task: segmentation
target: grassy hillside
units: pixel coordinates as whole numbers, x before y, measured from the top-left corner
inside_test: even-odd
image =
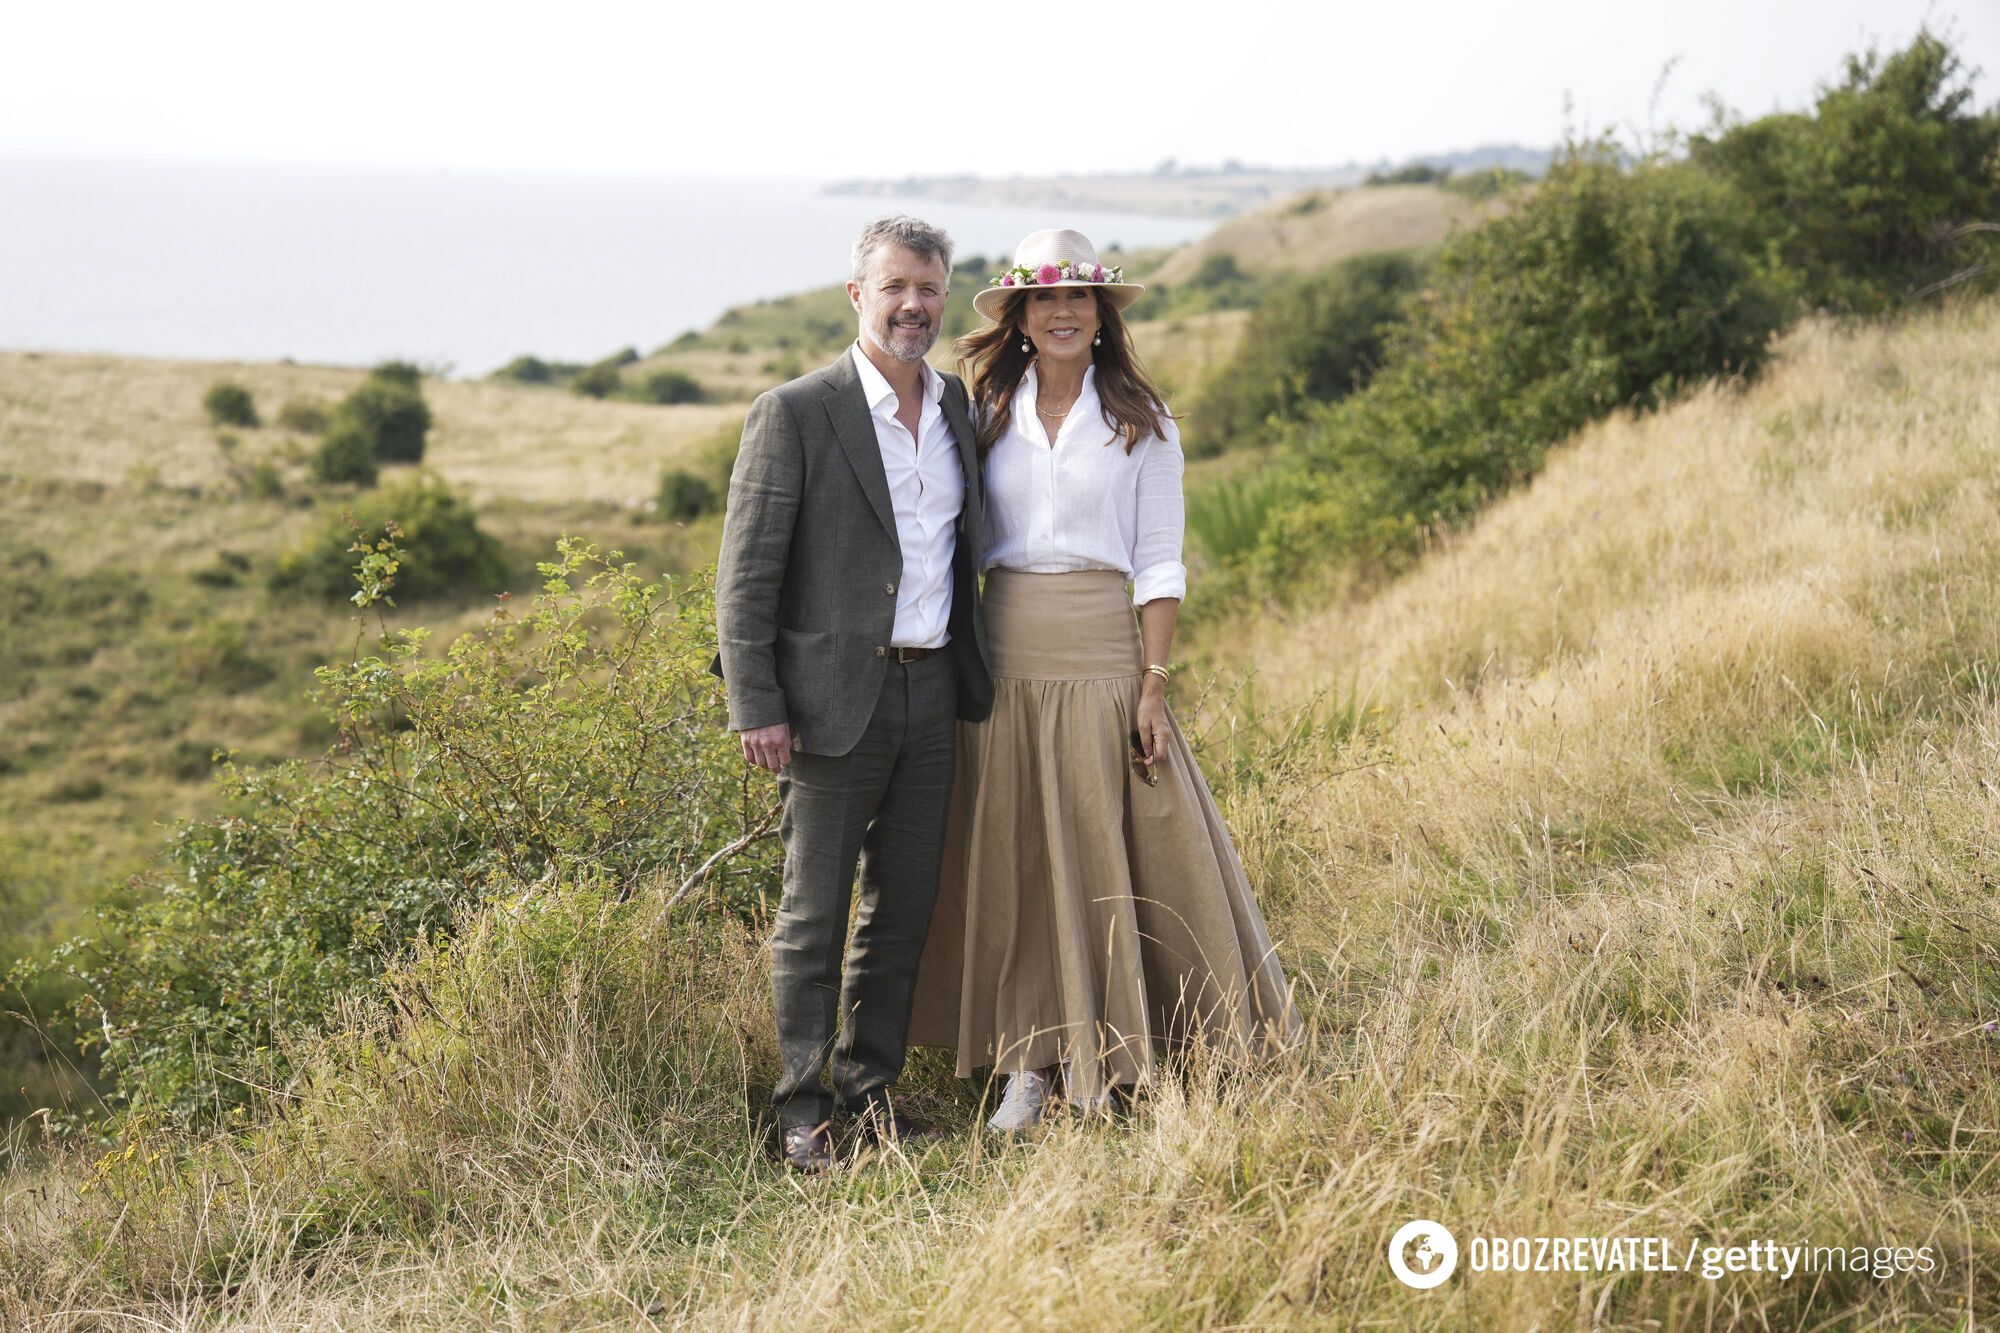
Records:
[[[349,607],[266,586],[280,555],[356,492],[312,483],[303,462],[313,438],[275,426],[217,432],[200,407],[208,384],[225,376],[251,389],[267,422],[287,399],[331,403],[360,382],[362,372],[318,367],[175,362],[0,352],[0,555],[10,572],[0,667],[0,968],[71,933],[87,903],[155,863],[170,824],[214,808],[210,754],[220,747],[253,764],[322,750],[329,735],[305,698],[314,665],[342,658],[357,642]],[[738,417],[727,406],[642,407],[481,383],[427,383],[436,423],[425,464],[479,504],[481,523],[501,541],[522,592],[539,583],[533,566],[562,530],[589,534],[666,568],[684,568],[710,559],[715,522],[689,530],[656,523],[644,512],[665,467]],[[0,1041],[0,1112],[53,1103],[49,1070]],[[407,607],[389,617],[450,625],[483,615],[491,599],[476,590],[454,605]]]
[[[1487,216],[1505,206],[1500,199],[1478,202],[1435,185],[1387,185],[1311,192],[1277,202],[1223,223],[1203,238],[1179,248],[1147,276],[1176,288],[1192,280],[1214,256],[1227,255],[1246,273],[1259,278],[1313,272],[1352,256],[1393,250],[1427,248],[1441,242],[1451,225]]]
[[[0,663],[0,970],[74,933],[93,903],[153,892],[147,881],[172,825],[215,809],[211,754],[221,748],[254,765],[321,751],[329,735],[306,697],[314,665],[343,658],[356,643],[350,608],[266,586],[282,555],[358,492],[312,481],[306,465],[316,437],[273,424],[288,402],[329,408],[362,381],[360,370],[287,364],[214,363],[0,351],[0,555],[15,572]],[[648,511],[665,469],[702,463],[762,388],[823,363],[854,336],[844,292],[834,287],[734,310],[711,329],[642,358],[627,375],[671,368],[693,374],[710,401],[676,407],[590,399],[557,387],[427,379],[423,389],[435,419],[424,465],[476,505],[481,524],[500,541],[523,593],[539,582],[532,566],[565,530],[605,543],[658,570],[688,570],[711,559],[720,519],[711,514],[686,527],[657,522]],[[1223,311],[1140,325],[1140,341],[1170,393],[1186,393],[1229,352],[1245,312]],[[0,1020],[0,1116],[62,1101],[67,1079],[28,1032]],[[201,407],[210,384],[227,378],[251,391],[266,425],[217,430]],[[452,603],[392,611],[390,627],[416,619],[448,630],[478,622],[491,600],[474,591]],[[963,271],[948,334],[973,326],[969,298],[986,273],[977,262]]]
[[[755,1326],[806,1319],[873,1326],[1747,1326],[1970,1325],[2000,1316],[2000,857],[2000,704],[1990,666],[2000,620],[2000,379],[1992,362],[2000,309],[1987,303],[1880,329],[1805,326],[1756,386],[1698,388],[1660,414],[1594,425],[1409,575],[1287,625],[1215,621],[1195,652],[1233,672],[1201,704],[1176,685],[1311,1027],[1294,1059],[1241,1078],[1194,1058],[1121,1125],[1056,1124],[1031,1143],[997,1147],[972,1135],[824,1182],[800,1183],[760,1161],[751,1117],[773,1057],[757,927],[693,901],[679,913],[554,890],[510,898],[404,972],[384,1008],[358,1007],[312,1060],[319,1073],[253,1125],[198,1146],[145,1126],[96,1163],[58,1152],[0,1202],[0,1310],[10,1322],[77,1326],[106,1317],[283,1325]],[[1752,1243],[1932,1247],[1930,1276],[1470,1273],[1422,1295],[1395,1283],[1382,1260],[1388,1234],[1419,1215],[1472,1235],[1666,1236],[1671,1247]],[[925,1053],[908,1079],[918,1109],[968,1126],[976,1096]]]

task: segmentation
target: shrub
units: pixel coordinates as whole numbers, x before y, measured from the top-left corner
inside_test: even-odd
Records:
[[[361,425],[343,418],[332,428],[310,456],[309,469],[314,479],[326,483],[351,483],[363,486],[374,486],[379,478],[374,442]]]
[[[550,364],[532,355],[522,355],[515,358],[493,372],[490,378],[524,384],[548,384],[557,376]]]
[[[255,429],[260,423],[251,393],[241,385],[228,381],[217,381],[210,386],[203,398],[203,406],[212,423],[218,426],[232,426]]]
[[[419,462],[423,458],[427,433],[433,421],[419,389],[398,379],[370,376],[342,402],[335,417],[338,422],[357,428],[369,441],[374,458],[386,462]]]
[[[266,458],[249,465],[240,483],[243,493],[251,498],[267,500],[282,498],[285,488],[282,475],[276,464]]]
[[[1389,172],[1372,172],[1363,183],[1369,186],[1404,184],[1443,184],[1452,176],[1452,168],[1413,163]]]
[[[1524,186],[1534,179],[1529,173],[1517,169],[1496,166],[1462,174],[1454,175],[1440,183],[1443,189],[1475,201],[1487,199]]]
[[[415,364],[401,360],[389,360],[376,365],[369,371],[369,378],[403,386],[413,390],[419,388],[423,372]]]
[[[326,431],[330,424],[330,414],[326,405],[317,400],[289,400],[281,407],[277,419],[278,424],[286,429],[306,434],[320,434]]]
[[[178,781],[191,782],[207,778],[216,768],[215,752],[229,748],[210,741],[202,741],[183,737],[176,740],[158,759],[158,767],[162,772]]]
[[[676,522],[689,522],[717,508],[717,490],[703,477],[682,468],[670,468],[663,476],[658,497],[658,509],[663,518]]]
[[[1537,472],[1547,448],[1585,423],[1622,406],[1655,407],[1683,381],[1727,371],[1754,373],[1784,312],[1758,259],[1749,219],[1724,188],[1686,163],[1620,171],[1609,141],[1572,152],[1515,211],[1446,242],[1436,263],[1434,286],[1409,304],[1410,318],[1389,334],[1383,366],[1363,392],[1308,412],[1297,437],[1310,467],[1296,494],[1278,506],[1258,551],[1266,573],[1284,579],[1325,553],[1365,560],[1404,558],[1426,528],[1463,522],[1491,497]]]
[[[1844,79],[1821,92],[1813,115],[1774,115],[1691,140],[1690,159],[1727,180],[1747,201],[1783,262],[1798,274],[1801,294],[1813,304],[1858,311],[1882,310],[1933,284],[1949,282],[1955,270],[1994,284],[1992,233],[1962,233],[1961,224],[2000,221],[2000,115],[1975,113],[1959,59],[1944,41],[1923,30],[1906,49],[1882,60],[1874,53],[1848,58]]]
[[[419,476],[401,485],[386,488],[326,514],[304,542],[281,557],[273,582],[330,598],[345,598],[354,590],[352,550],[358,533],[363,543],[377,538],[394,523],[402,532],[395,588],[397,597],[410,600],[497,590],[508,575],[497,544],[479,527],[472,509],[435,478]]]
[[[654,371],[646,376],[634,392],[634,396],[642,401],[661,405],[695,403],[702,401],[704,394],[701,384],[692,375],[671,368]]]
[[[102,799],[106,789],[102,780],[94,775],[75,775],[58,781],[50,790],[50,801],[57,803],[86,803]]]
[[[245,626],[235,621],[209,621],[180,643],[178,653],[180,674],[189,686],[199,690],[240,693],[268,683],[277,674],[270,664],[249,651]]]
[[[72,1010],[130,1107],[199,1117],[247,1100],[252,1086],[285,1089],[295,1038],[317,1030],[342,1002],[372,993],[384,971],[425,939],[449,933],[463,908],[489,899],[518,906],[582,883],[607,886],[613,899],[648,891],[669,904],[719,866],[735,889],[725,901],[752,904],[775,881],[774,806],[766,783],[746,789],[739,750],[722,724],[720,683],[705,670],[713,649],[712,597],[703,582],[678,588],[646,583],[617,556],[565,539],[528,616],[498,611],[483,630],[458,637],[441,656],[425,655],[426,630],[390,634],[382,654],[319,670],[320,702],[339,733],[324,760],[251,771],[225,763],[220,781],[231,813],[184,826],[172,842],[174,869],[155,901],[104,909],[95,935],[57,949],[46,970],[69,976],[81,993]],[[369,551],[370,580],[418,568],[393,537]]]
[[[1363,384],[1381,358],[1387,332],[1400,316],[1402,301],[1422,281],[1421,261],[1408,254],[1383,254],[1352,258],[1317,275],[1281,284],[1257,306],[1231,359],[1209,377],[1196,403],[1190,452],[1198,456],[1249,442],[1270,418],[1294,419],[1307,402],[1334,400]]]
[[[619,368],[623,363],[612,358],[593,364],[577,374],[570,382],[572,392],[600,400],[620,391],[624,382]]]

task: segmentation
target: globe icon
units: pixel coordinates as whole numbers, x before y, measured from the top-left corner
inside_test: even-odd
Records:
[[[1388,1250],[1389,1265],[1397,1278],[1407,1286],[1421,1290],[1433,1288],[1448,1280],[1456,1267],[1459,1255],[1456,1239],[1446,1227],[1427,1219],[1417,1219],[1403,1225],[1392,1238]]]

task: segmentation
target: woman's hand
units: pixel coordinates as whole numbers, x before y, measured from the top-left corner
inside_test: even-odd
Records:
[[[1157,765],[1167,753],[1171,737],[1171,732],[1164,695],[1164,683],[1156,676],[1149,675],[1143,688],[1135,723],[1141,741],[1143,757],[1149,766]]]

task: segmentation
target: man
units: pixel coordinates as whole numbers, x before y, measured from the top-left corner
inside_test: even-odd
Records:
[[[861,1136],[919,1138],[937,1133],[895,1112],[888,1093],[903,1068],[910,999],[936,893],[955,757],[956,719],[983,719],[993,702],[975,581],[982,534],[980,471],[964,387],[923,360],[937,337],[951,270],[951,240],[940,230],[908,216],[871,222],[856,240],[847,292],[858,316],[859,338],[828,367],[760,395],[749,411],[730,485],[717,576],[718,670],[727,682],[729,729],[740,734],[745,760],[778,774],[785,856],[782,897],[772,940],[772,982],[782,1068],[774,1091],[783,1160],[808,1173],[833,1166],[832,1117],[857,1116]],[[841,961],[858,858],[861,896],[844,970]]]

